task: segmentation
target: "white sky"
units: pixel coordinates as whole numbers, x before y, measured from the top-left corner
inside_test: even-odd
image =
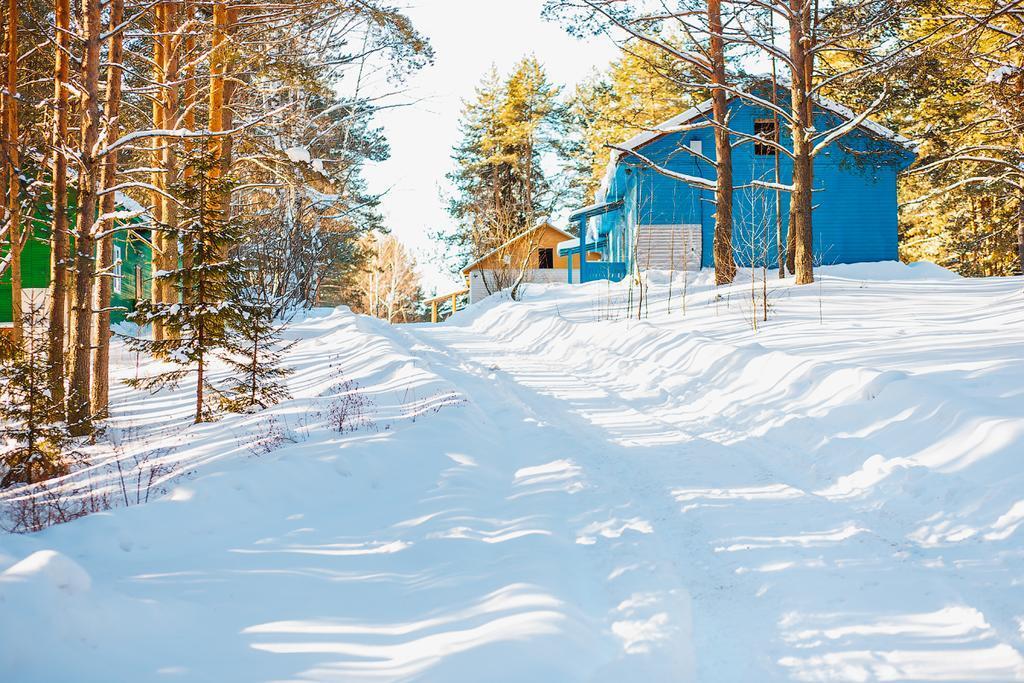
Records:
[[[417,29],[431,40],[435,53],[435,63],[410,79],[408,96],[419,101],[412,106],[384,110],[376,120],[384,129],[393,151],[389,160],[366,169],[371,192],[389,190],[381,207],[391,232],[415,252],[427,293],[437,286],[439,294],[457,283],[440,262],[442,246],[430,240],[429,235],[450,223],[441,194],[447,173],[452,169],[451,150],[457,141],[461,99],[472,97],[476,85],[493,63],[505,75],[519,58],[532,52],[542,61],[552,82],[564,86],[567,93],[595,67],[604,67],[617,53],[610,40],[601,37],[581,41],[569,36],[561,25],[541,20],[542,0],[415,0],[406,10]]]

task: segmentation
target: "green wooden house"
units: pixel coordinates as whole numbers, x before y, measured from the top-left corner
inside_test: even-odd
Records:
[[[114,323],[123,321],[127,313],[134,309],[137,300],[151,296],[151,245],[148,219],[143,215],[117,222],[126,228],[115,233],[113,240],[113,260],[115,264],[111,286],[111,316]],[[26,304],[33,302],[42,305],[47,295],[50,283],[50,248],[49,241],[51,224],[49,198],[45,197],[33,213],[31,223],[32,233],[22,252],[22,286],[23,310],[27,310]],[[11,274],[9,270],[0,277],[0,328],[12,327]],[[118,194],[117,211],[139,211],[142,207],[128,197]],[[73,198],[69,196],[69,225],[74,227],[76,216]],[[6,255],[9,245],[4,244],[0,246],[0,258]]]

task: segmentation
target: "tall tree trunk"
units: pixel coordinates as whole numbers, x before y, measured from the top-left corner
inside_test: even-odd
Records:
[[[525,175],[526,181],[526,188],[525,204],[527,215],[527,219],[524,228],[529,229],[534,228],[535,213],[533,199],[533,176],[534,170],[533,163],[533,155],[534,151],[533,136],[532,132],[528,135],[525,161],[527,166]]]
[[[156,305],[166,301],[164,294],[165,280],[161,275],[165,239],[164,224],[164,199],[159,190],[164,187],[164,175],[162,171],[162,162],[161,149],[166,142],[162,137],[157,136],[153,138],[153,171],[150,182],[154,187],[149,200],[153,207],[153,231],[150,239],[153,249],[150,259],[151,278],[150,297]],[[163,91],[164,75],[164,43],[163,36],[167,29],[164,17],[164,2],[158,2],[153,9],[153,79],[157,86],[157,95],[153,99],[153,127],[159,130],[167,129],[167,125],[164,119]],[[164,322],[157,319],[153,324],[153,337],[157,342],[164,339]]]
[[[159,190],[163,188],[164,178],[161,168],[161,149],[165,141],[159,136],[154,136],[151,143],[152,163],[151,184],[153,188],[150,198],[152,207],[153,229],[151,233],[151,299],[154,304],[159,304],[165,301],[163,294],[164,280],[161,276],[161,256],[164,246],[163,218],[162,214],[163,198]],[[167,129],[163,118],[164,109],[162,105],[164,75],[163,34],[166,30],[164,18],[164,2],[158,2],[153,7],[153,41],[152,72],[157,91],[151,103],[153,128],[158,130]],[[164,328],[162,320],[154,320],[152,327],[153,340],[159,341],[164,339]]]
[[[812,122],[812,102],[810,96],[812,66],[809,52],[811,5],[809,0],[789,0],[791,15],[789,19],[790,57],[792,62],[791,109],[796,123],[792,126],[793,140],[793,189],[791,194],[790,227],[795,243],[794,267],[797,285],[813,283],[812,188],[813,184],[810,133]]]
[[[1018,252],[1018,269],[1021,274],[1024,274],[1024,196],[1022,196],[1018,206],[1018,222],[1017,226]]]
[[[7,9],[8,23],[6,35],[7,45],[6,93],[4,99],[4,142],[8,172],[7,201],[8,234],[9,242],[9,267],[11,283],[13,342],[20,346],[23,335],[21,260],[22,245],[20,195],[20,141],[17,100],[18,46],[18,0],[9,0]]]
[[[161,100],[164,108],[163,119],[166,128],[178,129],[179,105],[179,87],[180,23],[180,1],[164,2],[164,21],[163,52],[165,60],[164,77]],[[161,215],[167,230],[162,243],[161,268],[165,271],[175,271],[178,267],[179,252],[177,235],[178,217],[176,202],[163,195]],[[167,137],[161,150],[161,166],[164,172],[163,188],[167,189],[177,181],[177,158],[173,139]],[[165,280],[163,290],[164,302],[170,304],[177,302],[180,292],[174,281]],[[165,337],[168,331],[164,329]]]
[[[214,2],[214,29],[211,50],[208,130],[212,133],[222,133],[231,129],[233,122],[233,114],[230,104],[235,87],[235,81],[227,79],[228,55],[226,50],[229,33],[237,19],[237,9],[228,7],[228,2]],[[209,176],[212,182],[223,178],[229,171],[232,163],[233,143],[231,135],[216,135],[211,138],[211,148],[218,162],[210,170]],[[219,213],[222,221],[228,220],[230,213],[230,193],[211,192],[211,201],[215,204],[212,208],[215,213]],[[218,259],[225,259],[228,255],[225,247],[224,253],[218,254]]]
[[[195,110],[199,100],[193,53],[195,49],[195,39],[192,35],[195,16],[195,10],[190,0],[186,0],[183,4],[183,16],[181,22],[183,38],[183,45],[180,60],[185,62],[183,108],[183,125],[185,129],[194,130],[196,121]],[[181,284],[181,292],[183,300],[187,301],[193,289],[191,270],[192,263],[191,250],[186,244],[182,244],[182,263],[184,271]],[[188,165],[181,171],[186,182],[192,177],[194,169]],[[190,153],[194,148],[195,143],[187,138],[184,142],[186,153]]]
[[[205,421],[203,408],[204,396],[204,387],[205,377],[204,373],[205,367],[204,359],[202,351],[200,351],[197,363],[196,405],[196,410],[194,419],[194,423],[198,424]],[[200,333],[198,343],[202,349],[203,335]]]
[[[175,181],[176,161],[171,137],[155,137],[153,144],[154,171],[152,183],[156,189],[152,194],[155,221],[158,225],[153,234],[152,277],[152,300],[159,304],[169,304],[175,301],[178,293],[170,277],[157,275],[176,270],[178,257],[177,240],[170,232],[177,228],[176,204],[166,196],[167,189]],[[177,2],[164,0],[154,5],[153,71],[158,93],[152,104],[154,128],[169,129],[176,127],[178,112],[178,94],[177,71],[179,47],[176,41],[179,15]],[[167,330],[159,319],[153,326],[153,338],[159,341],[167,337]]]
[[[68,136],[70,20],[69,0],[55,0],[55,64],[54,68],[55,114],[51,143],[53,149],[52,176],[53,190],[51,235],[50,298],[48,346],[48,370],[49,388],[55,404],[62,407],[65,402],[65,373],[64,369],[66,304],[68,272],[67,163],[66,145]]]
[[[74,435],[85,435],[90,429],[90,380],[92,316],[92,295],[95,266],[95,226],[98,207],[98,188],[101,160],[96,157],[101,124],[99,76],[102,33],[101,18],[101,0],[83,0],[82,6],[84,55],[82,62],[82,109],[81,142],[79,153],[78,207],[77,226],[75,234],[75,254],[76,274],[72,305],[72,319],[70,344],[71,358],[68,410],[69,431]]]
[[[712,101],[716,155],[716,206],[713,248],[716,285],[732,283],[736,272],[732,243],[733,213],[733,181],[730,137],[727,125],[727,95],[723,87],[726,81],[726,70],[723,31],[720,0],[709,0],[707,6],[710,35],[709,55],[711,63]]]
[[[223,139],[216,135],[224,130],[225,101],[226,47],[228,20],[228,11],[225,1],[215,1],[213,7],[213,33],[211,42],[208,120],[208,130],[215,135],[210,140],[210,149],[216,157],[223,158]],[[220,169],[216,167],[210,170],[211,177],[218,178]]]
[[[108,271],[112,266],[113,235],[109,233],[115,228],[114,219],[107,219],[100,226],[104,234],[99,243],[98,254],[98,267],[104,275],[97,281],[94,304],[95,310],[93,338],[92,387],[92,413],[101,417],[107,415],[109,395],[109,351],[111,332],[110,304],[112,284]],[[123,20],[124,0],[112,0],[109,24],[111,33],[109,41],[106,92],[104,107],[107,141],[117,139],[119,128],[118,121],[122,87],[123,31],[117,29]],[[100,184],[104,192],[100,204],[100,211],[104,216],[113,213],[116,207],[116,194],[109,191],[116,183],[118,160],[117,152],[112,152],[103,161]],[[136,282],[136,298],[142,283]]]

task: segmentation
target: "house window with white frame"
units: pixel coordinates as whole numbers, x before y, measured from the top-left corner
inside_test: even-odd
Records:
[[[122,248],[118,245],[113,245],[112,287],[114,293],[120,294],[122,290]]]

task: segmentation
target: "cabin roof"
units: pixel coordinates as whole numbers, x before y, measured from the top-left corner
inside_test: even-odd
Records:
[[[611,151],[607,169],[598,192],[598,196],[604,196],[609,188],[618,162],[623,154],[623,150],[635,150],[663,136],[677,132],[675,129],[709,112],[712,108],[712,100],[709,99],[647,130],[641,132],[627,140],[617,144]],[[911,140],[880,124],[865,118],[858,126],[881,138],[888,140],[913,152],[916,146]],[[817,95],[812,98],[818,106],[847,120],[852,120],[856,115],[851,109],[833,100]],[[729,100],[739,97],[734,94]]]
[[[524,230],[497,247],[493,249],[464,267],[461,271],[464,274],[470,271],[479,264],[513,243],[536,231],[546,227],[556,231],[568,238],[572,238],[572,235],[566,231],[553,225],[549,221],[545,220],[531,228]]]
[[[709,99],[659,124],[652,129],[644,131],[615,146],[625,149],[635,149],[664,135],[672,133],[675,128],[709,112],[712,107],[712,100]],[[869,119],[865,119],[859,126],[880,137],[891,141],[912,151],[915,146],[913,142],[890,129]],[[838,115],[847,120],[853,120],[857,115],[846,106],[827,98],[819,96],[813,96],[814,102],[822,108]],[[735,99],[739,96],[733,96],[729,99]]]

